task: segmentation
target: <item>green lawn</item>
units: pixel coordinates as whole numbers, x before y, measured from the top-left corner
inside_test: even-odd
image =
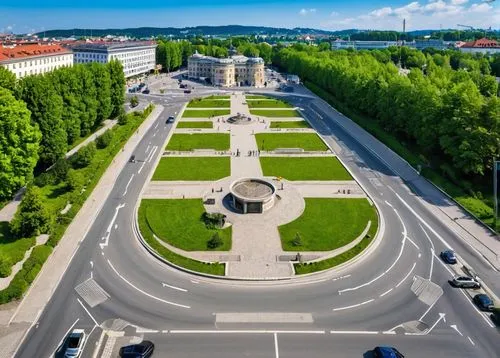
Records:
[[[181,121],[180,123],[179,121],[176,128],[213,128],[213,122],[211,121]]]
[[[190,102],[189,103],[187,107],[190,108],[229,108],[230,106],[230,102],[231,101],[222,99],[223,100],[217,99],[195,99]]]
[[[204,97],[203,100],[222,100],[226,99],[226,100],[230,99],[230,95],[210,95],[212,96]]]
[[[0,222],[0,277],[6,277],[10,275],[12,266],[16,263],[22,260],[26,251],[35,244],[35,238],[26,238],[16,239],[10,234],[8,222]]]
[[[374,217],[371,224],[368,234],[362,241],[355,246],[349,250],[341,254],[331,258],[324,260],[316,262],[310,263],[294,263],[294,268],[297,275],[310,273],[325,270],[337,266],[346,262],[350,260],[362,252],[371,242],[375,236],[377,232],[378,228],[378,218]],[[377,215],[376,213],[373,215]]]
[[[269,109],[271,110],[263,109],[250,109],[250,112],[252,115],[261,116],[272,118],[284,118],[297,117],[301,117],[300,113],[297,111],[293,109],[287,110],[289,109],[274,109],[276,110]]]
[[[280,148],[301,148],[307,151],[326,151],[328,148],[316,133],[257,133],[255,136],[259,150],[271,151]]]
[[[144,203],[151,201],[152,203],[158,200],[142,200],[138,215],[139,228],[144,239],[152,249],[165,259],[176,265],[195,271],[215,275],[224,276],[225,272],[225,265],[220,263],[208,264],[179,255],[169,250],[154,238],[152,230],[148,224],[146,217],[146,211],[144,208],[149,205]]]
[[[190,134],[183,134],[174,134],[171,138],[166,148],[167,150],[184,151],[190,151],[196,149],[213,149],[219,151],[228,150],[230,147],[230,135],[223,133],[210,133],[202,134],[198,133]]]
[[[245,98],[248,99],[264,99],[271,100],[274,98],[267,97],[269,96],[259,95],[246,95]]]
[[[182,118],[210,118],[216,116],[230,115],[230,110],[228,109],[216,109],[196,110],[192,109],[190,110],[188,109],[184,111]]]
[[[278,100],[274,100],[272,99],[270,100],[253,100],[247,101],[249,108],[293,108],[293,106],[286,102]]]
[[[260,157],[260,161],[264,176],[280,176],[289,180],[354,180],[336,157]]]
[[[308,122],[301,120],[303,121],[272,121],[270,127],[271,128],[311,128]]]
[[[370,220],[374,223],[377,219],[376,214],[376,209],[365,199],[341,199],[319,198],[305,198],[305,210],[301,216],[293,222],[280,226],[279,229],[283,250],[288,251],[293,251],[297,252],[308,251],[330,251],[341,247],[356,239],[363,231]],[[293,243],[298,232],[301,239],[301,245],[298,246]]]
[[[230,175],[230,157],[163,157],[160,161],[154,173],[152,180],[157,181],[191,180],[217,180],[226,177]]]
[[[148,226],[157,237],[175,247],[188,251],[203,251],[208,250],[207,243],[217,231],[223,241],[223,245],[214,250],[221,251],[226,251],[231,249],[231,227],[224,229],[208,229],[202,219],[202,215],[205,211],[202,199],[143,199],[139,209],[139,215],[144,215]]]

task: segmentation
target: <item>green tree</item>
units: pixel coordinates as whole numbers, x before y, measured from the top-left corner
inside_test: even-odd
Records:
[[[96,99],[98,104],[97,109],[97,115],[96,120],[93,126],[95,128],[111,116],[113,108],[112,104],[111,91],[111,81],[110,72],[106,68],[105,64],[95,63],[90,63],[90,70],[92,74],[95,86],[96,92]]]
[[[41,131],[42,137],[39,148],[39,158],[41,167],[47,167],[54,163],[58,159],[63,157],[67,149],[67,135],[62,117],[63,109],[63,103],[62,99],[56,92],[48,77],[40,75],[36,76],[29,76],[22,79],[17,87],[18,93],[18,98],[22,99],[26,104],[31,113],[31,118],[32,122],[36,123]]]
[[[24,186],[31,175],[38,159],[39,144],[41,139],[41,134],[37,126],[30,122],[30,114],[24,102],[15,99],[11,92],[4,88],[0,88],[0,198],[5,199],[10,198],[16,190]]]
[[[15,74],[11,72],[11,71],[4,67],[0,66],[0,87],[2,87],[8,89],[8,90],[13,91],[16,83],[16,78]]]
[[[44,206],[39,188],[35,186],[29,186],[13,219],[11,222],[11,231],[18,237],[30,237],[42,234],[48,232],[51,220],[50,215],[46,207]]]
[[[223,242],[218,232],[215,232],[212,236],[207,243],[207,247],[210,249],[214,249],[219,247],[223,245]]]
[[[99,149],[103,149],[107,147],[110,144],[113,137],[113,135],[111,131],[110,130],[106,130],[104,133],[99,136],[96,140],[96,147]]]
[[[82,168],[88,166],[92,161],[95,156],[96,152],[97,152],[96,145],[93,141],[79,150],[76,154],[72,160],[73,165],[77,168]]]
[[[66,181],[68,190],[73,191],[79,194],[84,187],[85,183],[85,179],[83,175],[77,170],[73,169],[69,169]]]
[[[111,117],[115,118],[119,115],[120,111],[124,104],[125,96],[125,79],[122,65],[118,60],[113,60],[107,64],[110,75],[111,85],[111,102],[112,108]]]
[[[131,107],[135,107],[139,104],[139,100],[137,96],[132,96],[130,99],[130,105]]]

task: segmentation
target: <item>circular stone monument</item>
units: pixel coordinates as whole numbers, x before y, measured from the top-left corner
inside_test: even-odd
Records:
[[[251,178],[244,178],[234,181],[230,186],[231,200],[233,208],[244,214],[251,213],[261,213],[270,209],[274,205],[276,189],[273,184],[263,179]]]
[[[252,119],[244,114],[238,113],[234,116],[232,116],[227,119],[227,122],[231,124],[241,125],[242,124],[250,124],[252,121]]]

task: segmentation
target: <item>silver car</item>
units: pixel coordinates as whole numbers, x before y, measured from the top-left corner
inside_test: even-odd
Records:
[[[475,278],[467,276],[455,276],[451,282],[454,287],[463,288],[470,288],[477,289],[481,287],[481,284]]]
[[[74,329],[68,336],[67,344],[64,356],[66,358],[76,358],[80,356],[85,342],[86,337],[85,333],[83,329]]]

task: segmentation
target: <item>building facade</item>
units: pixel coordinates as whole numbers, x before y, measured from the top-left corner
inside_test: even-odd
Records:
[[[264,71],[264,63],[263,59],[258,57],[252,58],[239,55],[232,56],[229,58],[216,58],[196,53],[188,59],[188,77],[193,79],[202,80],[208,80],[212,85],[224,87],[243,86],[264,87],[265,80]]]
[[[350,48],[358,50],[367,49],[386,49],[392,46],[398,46],[398,41],[353,41],[337,40],[331,43],[333,49],[348,49]]]
[[[0,46],[0,65],[6,68],[16,75],[16,78],[19,79],[30,75],[43,74],[54,70],[61,67],[68,67],[73,65],[73,53],[70,51],[58,45],[46,44],[28,44],[24,45]]]
[[[460,43],[458,46],[459,50],[463,52],[474,53],[493,54],[500,53],[500,44],[495,40],[485,38],[484,38],[470,42]]]
[[[156,60],[156,43],[152,42],[139,42],[109,43],[104,42],[102,43],[91,43],[77,44],[72,47],[74,55],[74,64],[94,62],[107,63],[113,60],[117,60],[122,63],[124,72],[126,78],[149,72],[155,70]]]

